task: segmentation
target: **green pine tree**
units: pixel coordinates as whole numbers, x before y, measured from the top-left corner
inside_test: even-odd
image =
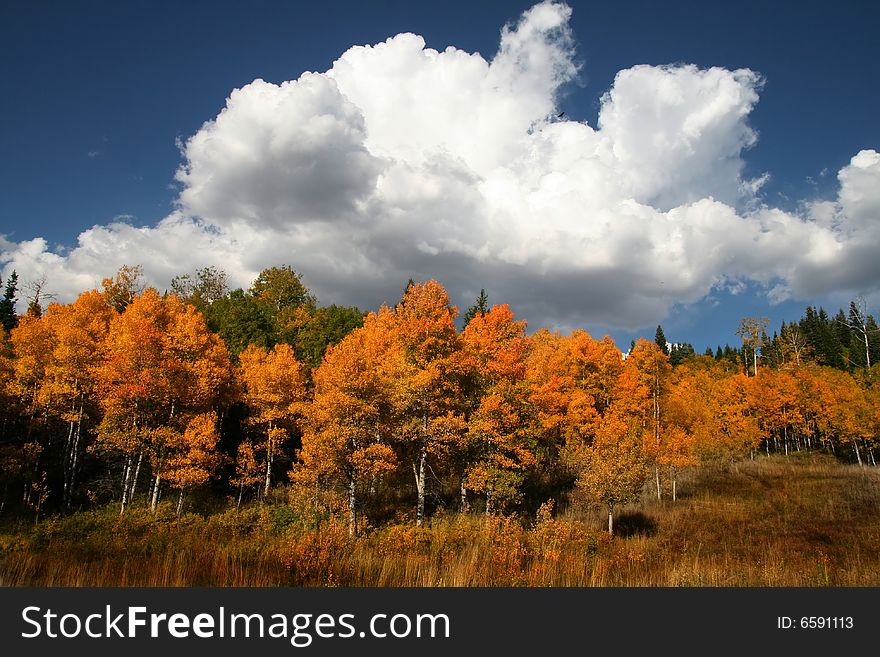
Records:
[[[3,297],[0,301],[0,323],[7,334],[17,325],[18,319],[15,310],[16,298],[18,279],[17,273],[14,269],[7,280]]]
[[[667,340],[663,331],[662,327],[658,324],[655,334],[655,338],[654,340],[658,347],[662,350],[665,355],[670,355],[670,351]]]
[[[475,317],[485,315],[490,310],[488,302],[488,297],[484,289],[481,289],[480,294],[473,305],[468,308],[463,317],[463,326],[466,326]]]

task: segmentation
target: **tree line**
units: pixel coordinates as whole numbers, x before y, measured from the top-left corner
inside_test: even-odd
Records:
[[[765,337],[766,322],[743,320],[743,347],[734,354],[672,356],[659,326],[655,340],[637,340],[625,357],[609,337],[597,340],[581,329],[566,335],[542,329],[530,335],[506,304],[490,306],[484,291],[465,314],[462,329],[445,290],[437,281],[409,282],[398,304],[365,314],[355,308],[321,307],[290,266],[263,270],[248,290],[229,290],[222,270],[208,268],[175,279],[168,293],[141,286],[138,267],[127,267],[67,305],[33,303],[0,334],[0,511],[13,506],[66,511],[116,501],[122,514],[132,503],[152,507],[170,497],[180,511],[191,492],[237,505],[267,496],[275,484],[286,481],[319,510],[346,515],[350,532],[402,516],[420,524],[439,507],[493,513],[529,512],[547,500],[582,494],[607,509],[610,532],[616,508],[637,496],[649,482],[658,498],[676,499],[679,471],[765,453],[823,448],[862,464],[873,464],[880,427],[880,391],[867,318],[864,364],[856,369],[858,344],[851,339],[845,368],[814,346],[810,325],[788,324],[771,340]],[[852,315],[846,326],[857,333]]]

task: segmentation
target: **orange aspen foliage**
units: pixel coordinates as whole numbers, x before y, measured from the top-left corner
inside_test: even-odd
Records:
[[[525,335],[526,321],[515,321],[513,313],[507,305],[495,305],[489,312],[478,314],[468,323],[461,335],[462,348],[467,355],[473,358],[473,365],[484,380],[490,385],[504,379],[523,380],[525,372],[525,359],[531,342]]]
[[[487,514],[520,500],[519,490],[527,470],[536,463],[535,442],[529,434],[526,413],[525,359],[530,342],[525,336],[525,322],[517,322],[509,308],[505,305],[493,307],[488,313],[474,316],[462,333],[463,352],[476,382],[477,405],[471,414],[468,423],[467,445],[470,464],[465,474],[462,488],[485,494],[487,498]]]
[[[98,411],[95,397],[96,369],[100,364],[103,344],[106,339],[113,311],[107,304],[103,295],[95,290],[81,294],[71,305],[50,304],[42,318],[54,337],[54,347],[46,369],[46,390],[50,399],[47,405],[47,413],[67,424],[62,464],[64,478],[63,491],[63,500],[66,506],[70,505],[80,460],[81,444],[84,433],[82,428],[84,420],[96,421]]]
[[[459,352],[459,337],[453,324],[458,310],[449,304],[448,294],[440,284],[433,280],[425,283],[415,283],[408,287],[401,302],[394,310],[395,334],[403,350],[405,360],[410,369],[404,388],[405,403],[404,420],[398,445],[402,461],[408,461],[412,466],[417,491],[416,524],[421,526],[425,513],[426,475],[429,458],[433,459],[437,470],[444,460],[458,445],[465,430],[463,409],[464,399],[462,388],[463,366]]]
[[[201,315],[172,295],[164,298],[151,288],[134,298],[111,322],[105,346],[105,359],[97,371],[99,402],[104,414],[97,436],[97,448],[121,453],[125,456],[122,511],[135,490],[143,456],[148,456],[154,468],[152,505],[155,509],[168,448],[184,430],[188,416],[211,408],[219,399],[231,371],[226,350],[219,338],[208,330]]]
[[[674,370],[671,385],[671,392],[667,406],[671,425],[682,430],[692,444],[694,458],[700,463],[720,462],[725,463],[741,457],[760,444],[764,436],[760,426],[755,418],[748,378],[742,374],[731,375],[721,364],[697,360],[681,365]]]
[[[180,494],[178,505],[178,516],[180,512],[183,498],[186,491],[204,484],[214,475],[222,460],[217,448],[219,437],[217,430],[217,416],[214,411],[193,416],[187,423],[183,432],[176,432],[166,443],[167,454],[165,462],[164,477]]]
[[[750,380],[751,403],[755,411],[755,416],[763,432],[768,438],[772,436],[782,441],[786,455],[789,451],[790,441],[797,433],[804,431],[804,420],[798,401],[798,386],[795,377],[784,371],[765,368],[763,375]]]
[[[20,320],[18,325],[10,333],[10,341],[14,355],[12,362],[12,378],[9,390],[19,401],[30,417],[30,426],[39,419],[47,404],[46,373],[55,344],[55,338],[47,322],[32,315],[25,315]]]
[[[605,336],[601,341],[594,339],[585,331],[575,330],[569,338],[573,362],[573,372],[576,387],[583,391],[593,399],[596,411],[602,415],[614,399],[614,389],[624,368],[623,357],[609,336]]]
[[[405,401],[404,384],[412,371],[405,358],[402,346],[395,337],[393,312],[384,307],[377,313],[369,313],[361,327],[354,330],[328,351],[322,363],[313,373],[314,399],[308,410],[301,450],[292,474],[294,480],[307,485],[339,484],[348,496],[349,532],[353,535],[357,532],[358,515],[365,491],[374,490],[384,477],[397,467],[397,457],[391,445],[401,425]]]
[[[620,352],[607,350],[608,340],[599,343],[583,331],[576,331],[570,336],[562,336],[542,329],[533,336],[532,345],[527,362],[526,377],[532,414],[533,433],[538,439],[545,459],[552,465],[563,446],[589,443],[600,422],[600,405],[596,397],[602,397],[601,410],[607,408],[615,382],[608,380],[616,377],[622,367]]]
[[[556,333],[551,333],[545,329],[540,329],[532,338],[532,346],[526,362],[526,379],[530,394],[529,401],[532,407],[534,424],[533,431],[541,440],[548,452],[553,452],[562,445],[574,383],[571,364],[571,355],[565,338]],[[593,404],[589,397],[583,407],[593,409]]]
[[[299,420],[303,413],[307,396],[303,371],[290,346],[286,344],[278,344],[270,351],[254,345],[249,346],[241,355],[237,375],[244,392],[243,397],[249,409],[248,425],[253,433],[254,446],[264,454],[264,477],[263,496],[268,493],[271,483],[272,466],[281,445],[299,427]]]
[[[669,379],[672,369],[668,356],[655,342],[639,339],[626,360],[626,365],[635,369],[640,383],[648,392],[648,397],[644,401],[651,428],[645,433],[645,455],[654,465],[656,491],[658,499],[662,499],[661,470],[664,466],[672,467],[665,452],[668,448],[681,446],[679,440],[667,441],[666,433],[668,429],[676,429],[676,427],[668,427],[670,418],[666,417],[669,383]]]
[[[827,367],[814,369],[811,391],[815,398],[815,407],[810,414],[822,439],[834,442],[849,449],[860,465],[864,465],[863,456],[863,449],[870,449],[877,438],[875,420],[877,412],[869,397],[849,373]]]
[[[230,484],[238,490],[237,501],[237,509],[241,504],[245,490],[252,487],[257,488],[264,478],[264,469],[258,461],[255,448],[251,440],[245,439],[238,446],[235,461],[235,474],[230,480]]]

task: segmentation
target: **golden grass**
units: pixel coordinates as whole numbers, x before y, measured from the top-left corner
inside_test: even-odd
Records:
[[[308,518],[286,506],[254,507],[202,517],[191,513],[178,520],[168,507],[156,515],[133,509],[122,518],[110,507],[43,521],[35,527],[7,526],[0,536],[0,584],[9,585],[70,586],[301,586],[880,586],[880,470],[843,465],[824,455],[801,455],[742,462],[725,471],[694,471],[681,482],[682,497],[676,502],[651,500],[647,490],[642,503],[625,508],[616,523],[622,534],[611,538],[602,529],[604,519],[599,511],[569,511],[554,519],[546,511],[536,520],[454,514],[435,516],[427,526],[393,525],[367,531],[353,541],[343,523],[335,518]]]

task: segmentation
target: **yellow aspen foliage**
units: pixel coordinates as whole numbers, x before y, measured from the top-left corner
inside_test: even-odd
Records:
[[[613,535],[613,516],[615,508],[636,498],[643,487],[647,474],[647,470],[642,452],[642,438],[640,434],[634,435],[631,425],[622,418],[610,413],[602,422],[591,445],[580,450],[579,472],[576,485],[583,490],[591,497],[606,507],[608,514],[608,532]]]

